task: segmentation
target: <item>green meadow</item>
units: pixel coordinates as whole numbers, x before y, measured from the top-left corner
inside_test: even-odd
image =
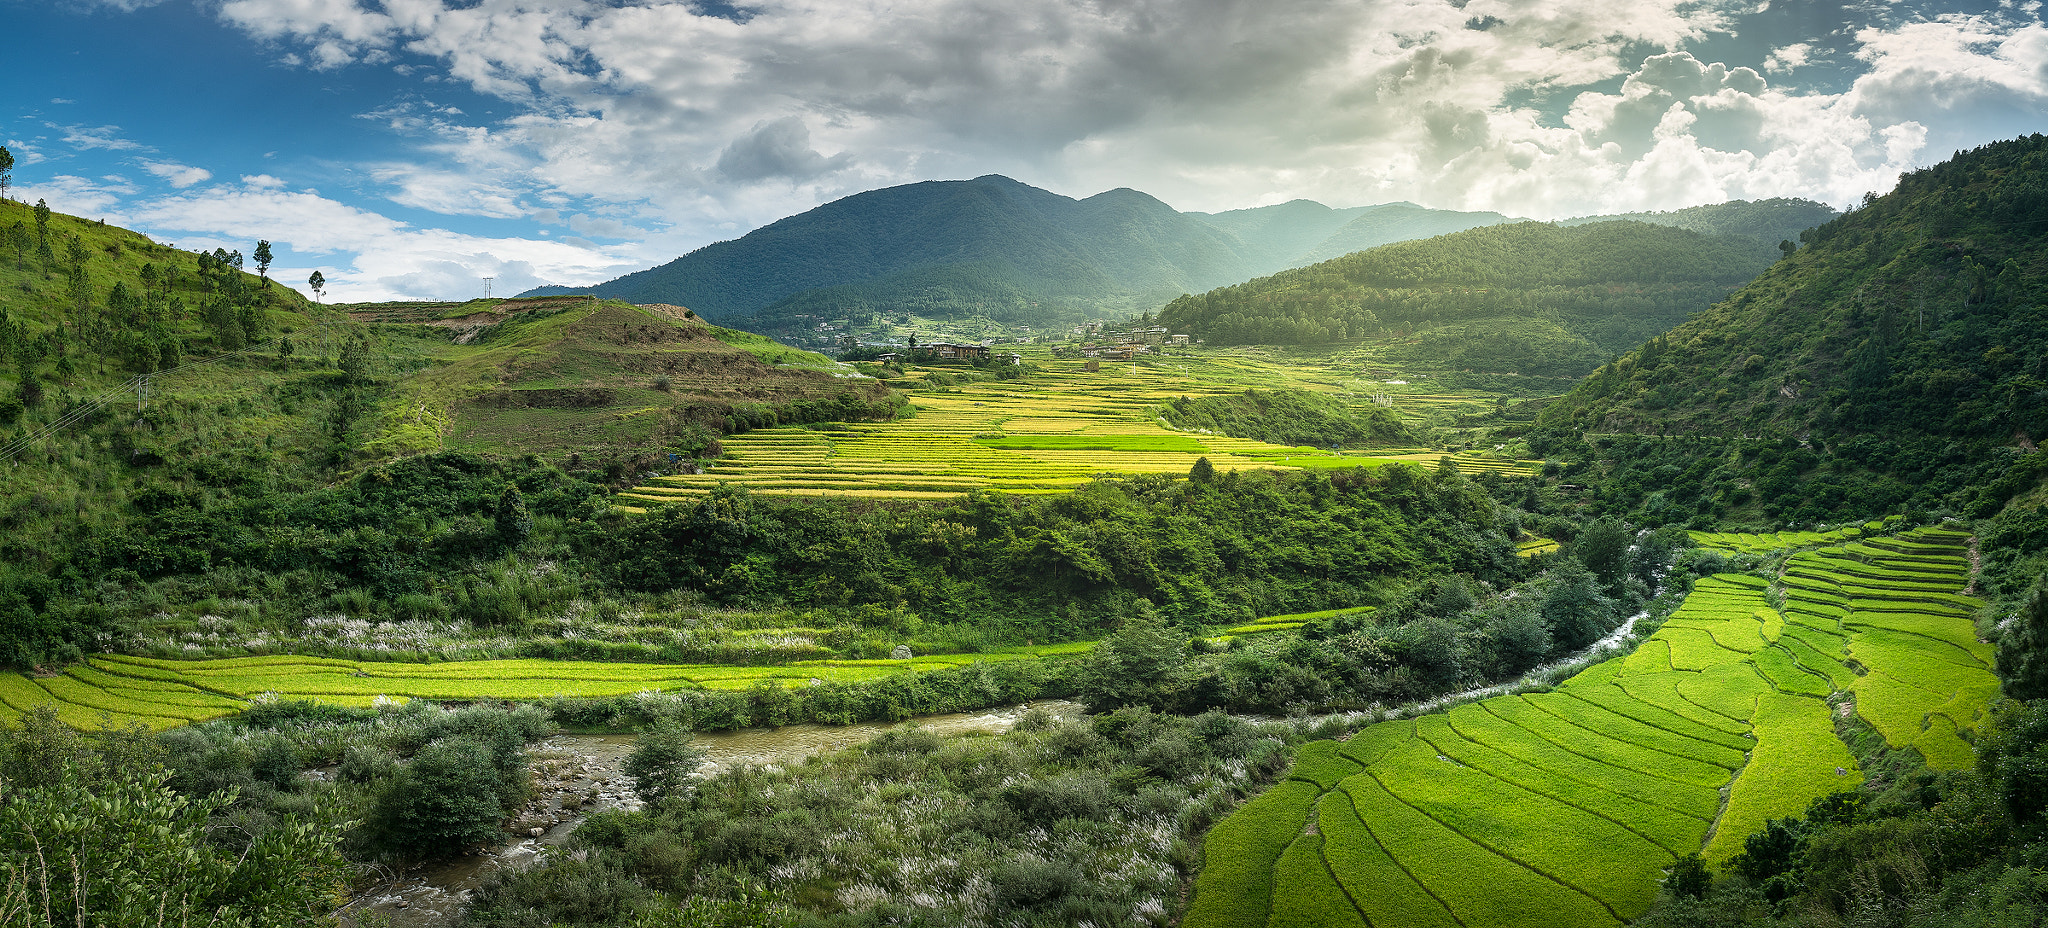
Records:
[[[1970,765],[1970,736],[1999,692],[1990,649],[1974,637],[1965,533],[1931,527],[1884,538],[1874,523],[1836,532],[1707,536],[1701,543],[1748,554],[1795,549],[1776,588],[1783,608],[1773,607],[1772,584],[1750,575],[1704,577],[1662,627],[1631,654],[1589,667],[1549,692],[1497,696],[1432,715],[1373,724],[1348,740],[1305,745],[1286,781],[1215,826],[1204,846],[1205,861],[1184,926],[1367,925],[1563,928],[1622,924],[1645,913],[1657,896],[1663,871],[1680,856],[1700,851],[1711,866],[1724,866],[1769,819],[1802,813],[1813,799],[1862,785],[1863,772],[1833,727],[1837,707],[1849,707],[1895,748],[1914,748],[1937,770]]]

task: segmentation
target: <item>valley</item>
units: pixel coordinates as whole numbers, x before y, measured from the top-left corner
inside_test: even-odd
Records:
[[[2048,725],[2048,465],[2042,464],[2040,173],[2048,142],[2037,135],[1971,151],[1773,244],[1803,200],[1559,224],[1298,204],[1221,214],[1182,214],[1131,190],[1075,202],[998,177],[865,194],[819,209],[881,242],[937,227],[987,232],[943,267],[904,252],[849,277],[838,258],[779,273],[822,245],[808,212],[667,265],[718,282],[707,305],[604,291],[451,302],[309,302],[223,251],[193,255],[105,225],[0,200],[0,225],[58,242],[0,263],[4,460],[0,496],[0,922],[43,904],[128,924],[151,898],[259,924],[334,924],[336,893],[500,844],[537,800],[528,754],[558,731],[633,735],[621,766],[636,801],[588,815],[560,853],[477,886],[462,925],[708,925],[1835,925],[1880,910],[1904,924],[2001,924],[2043,909],[2032,874],[2043,828],[2034,779]],[[994,343],[985,361],[814,352],[727,324],[896,327],[960,317],[1067,331],[1068,316],[984,313],[965,280],[1086,319],[1192,336],[1149,352],[1085,335]],[[853,723],[893,726],[829,756],[700,770],[710,733]],[[906,720],[1049,700],[1076,712],[1019,711],[1007,731],[942,735]],[[1434,236],[1323,256],[1381,227]],[[60,832],[77,856],[29,866],[30,850]],[[1049,244],[1006,254],[1008,233]]]

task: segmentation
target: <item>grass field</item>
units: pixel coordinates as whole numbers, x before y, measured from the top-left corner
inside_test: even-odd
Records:
[[[1090,373],[1085,362],[1035,354],[1029,360],[1045,370],[1024,380],[970,383],[947,392],[919,392],[913,396],[915,416],[891,422],[835,425],[827,429],[767,428],[725,438],[725,455],[706,473],[655,478],[618,496],[619,504],[639,510],[697,496],[724,482],[768,494],[901,498],[944,498],[983,488],[1019,493],[1061,493],[1099,476],[1156,473],[1183,475],[1203,456],[1219,469],[1371,467],[1395,460],[1434,468],[1446,456],[1467,472],[1531,472],[1538,462],[1516,460],[1488,452],[1440,453],[1403,449],[1336,451],[1169,430],[1154,414],[1155,407],[1177,398],[1238,393],[1249,387],[1283,386],[1337,392],[1338,385],[1302,379],[1300,371],[1280,363],[1208,354],[1104,365]],[[1394,409],[1426,416],[1440,396],[1400,394]],[[1369,395],[1356,395],[1357,405],[1371,404]]]
[[[1769,818],[1800,814],[1812,799],[1861,785],[1864,774],[1835,732],[1832,699],[1848,693],[1860,715],[1896,746],[1916,748],[1937,768],[1965,767],[1972,758],[1967,738],[1998,691],[1960,593],[1968,579],[1964,535],[1932,528],[1881,539],[1876,524],[1833,532],[1748,536],[1730,543],[1751,554],[1810,548],[1787,562],[1782,612],[1772,607],[1768,582],[1745,574],[1703,578],[1669,621],[1633,654],[1588,668],[1548,693],[1499,696],[1424,717],[1372,725],[1340,746],[1305,745],[1285,803],[1263,807],[1261,829],[1274,836],[1272,849],[1250,859],[1211,843],[1207,859],[1249,879],[1260,865],[1300,869],[1266,878],[1264,895],[1232,895],[1201,881],[1183,924],[1192,928],[1273,924],[1457,925],[1478,928],[1542,924],[1554,928],[1619,924],[1642,914],[1656,895],[1662,870],[1681,854],[1700,851],[1719,867]],[[1297,840],[1311,820],[1281,818],[1307,806],[1314,788],[1314,841]],[[1348,893],[1351,909],[1338,905],[1321,871]]]
[[[17,673],[0,673],[0,720],[13,721],[39,704],[55,704],[63,721],[84,729],[140,723],[158,729],[234,714],[265,695],[308,698],[345,705],[367,705],[379,699],[530,700],[558,696],[605,697],[664,690],[736,690],[764,683],[804,686],[813,681],[852,683],[979,662],[1054,659],[1086,652],[1091,642],[997,649],[976,654],[924,656],[909,660],[841,660],[805,661],[776,666],[690,665],[531,660],[456,661],[440,663],[377,662],[286,656],[191,661],[100,655],[57,676],[30,678]]]

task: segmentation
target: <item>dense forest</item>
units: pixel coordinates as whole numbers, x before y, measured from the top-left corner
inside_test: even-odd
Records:
[[[1216,344],[1316,345],[1370,338],[1398,338],[1396,358],[1433,367],[1550,376],[1574,376],[1672,326],[1747,281],[1767,264],[1745,239],[1707,236],[1680,229],[1629,222],[1604,222],[1572,227],[1529,222],[1475,229],[1427,240],[1394,244],[1174,301],[1159,311],[1159,323]]]
[[[1875,511],[1915,510],[1988,520],[1987,539],[2000,551],[2040,551],[2048,537],[2037,488],[2046,469],[2034,443],[2048,428],[2048,303],[2040,271],[2048,246],[2039,218],[2047,214],[2048,137],[2037,135],[1989,145],[1903,177],[1896,190],[1808,233],[1805,247],[1778,263],[1738,294],[1600,369],[1569,395],[1546,409],[1528,436],[1535,452],[1573,463],[1576,479],[1596,478],[1598,509],[1632,518],[1703,525],[1729,519],[1809,521]],[[2022,573],[2038,575],[2047,564],[2033,559]]]

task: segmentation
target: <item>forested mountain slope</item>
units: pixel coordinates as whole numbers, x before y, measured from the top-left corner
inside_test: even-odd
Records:
[[[1825,204],[1797,198],[1772,198],[1758,201],[1737,201],[1665,211],[1626,213],[1563,220],[1560,224],[1569,226],[1620,219],[1672,226],[1711,235],[1735,235],[1751,240],[1758,253],[1768,258],[1779,257],[1778,244],[1785,240],[1798,241],[1804,231],[1835,219],[1840,213]]]
[[[709,245],[657,267],[590,287],[541,287],[525,295],[592,294],[634,302],[684,305],[718,322],[795,335],[819,320],[904,313],[930,318],[985,317],[1002,324],[1044,326],[1080,318],[1137,314],[1180,294],[1220,286],[1382,245],[1516,221],[1499,213],[1430,209],[1406,202],[1337,209],[1307,200],[1219,213],[1179,212],[1145,193],[1119,188],[1077,201],[994,174],[970,180],[923,182],[856,194],[762,227],[738,239]],[[1777,241],[1832,215],[1824,206],[1803,201],[1735,202],[1633,217],[1647,222],[1746,237],[1751,251],[1769,257]],[[1607,217],[1585,217],[1570,222],[1585,225]]]
[[[1665,330],[1747,281],[1766,264],[1745,240],[1641,223],[1616,221],[1568,227],[1542,223],[1522,223],[1473,229],[1426,240],[1393,244],[1195,296],[1183,296],[1160,310],[1159,321],[1178,332],[1190,332],[1214,344],[1317,344],[1376,337],[1400,338],[1400,354],[1459,369],[1573,377],[1652,335]]]
[[[2048,279],[2048,142],[2037,136],[1987,146],[1937,166],[1906,174],[1893,192],[1808,233],[1808,247],[1778,263],[1733,297],[1614,363],[1543,416],[1546,426],[1603,432],[1770,432],[1841,437],[1927,435],[2001,443],[2028,443],[2048,430]]]
[[[1120,188],[1077,201],[994,174],[967,181],[926,182],[860,193],[771,224],[736,240],[706,246],[667,264],[590,288],[544,288],[534,293],[586,292],[642,303],[682,304],[720,322],[739,322],[795,295],[822,288],[846,287],[825,301],[835,307],[888,306],[921,298],[944,305],[981,306],[996,317],[1028,321],[1035,302],[1053,301],[1077,309],[1116,311],[1192,288],[1209,287],[1255,274],[1261,264],[1241,241],[1139,192]],[[801,303],[768,313],[775,317],[811,311]]]
[[[2035,449],[2048,428],[2048,137],[2036,135],[1988,145],[1902,178],[1894,191],[1808,233],[1805,245],[1730,298],[1608,365],[1542,413],[1529,438],[1533,452],[1569,463],[1569,479],[1598,485],[1595,509],[1644,522],[1709,525],[1824,520],[1900,511],[1979,518],[1987,588],[2016,596],[2048,565],[2048,457]]]

